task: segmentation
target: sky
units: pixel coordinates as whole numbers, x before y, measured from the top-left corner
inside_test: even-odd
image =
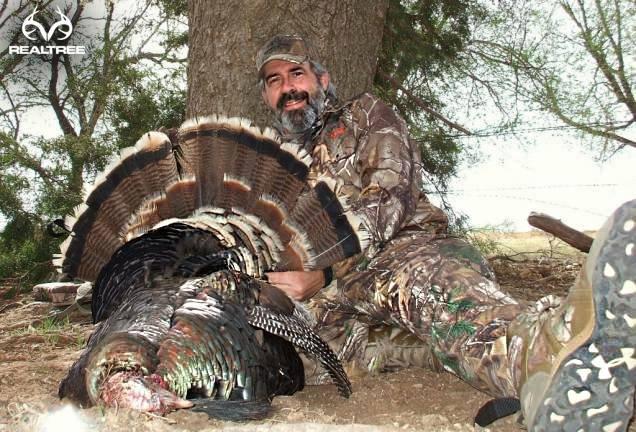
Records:
[[[531,137],[536,142],[524,146],[501,138],[494,142],[481,142],[484,160],[472,166],[465,162],[458,168],[459,176],[450,183],[448,200],[455,209],[469,216],[471,225],[476,227],[493,226],[512,231],[528,231],[533,228],[527,223],[527,216],[532,212],[546,213],[579,230],[594,230],[600,227],[613,210],[625,201],[636,198],[636,149],[626,148],[608,161],[601,163],[596,160],[598,153],[584,147],[576,137],[558,136],[549,134]]]

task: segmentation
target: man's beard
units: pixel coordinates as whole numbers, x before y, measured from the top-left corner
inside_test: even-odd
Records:
[[[303,134],[312,128],[317,122],[325,107],[326,93],[319,85],[313,94],[303,91],[293,91],[282,94],[277,104],[276,114],[281,127],[281,132],[285,135],[295,136]],[[284,111],[285,104],[289,101],[297,101],[300,100],[306,100],[306,105],[301,108],[289,111]]]

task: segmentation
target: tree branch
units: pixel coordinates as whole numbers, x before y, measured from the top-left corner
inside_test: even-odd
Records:
[[[130,32],[136,29],[138,23],[146,14],[151,5],[151,2],[146,0],[145,4],[142,10],[135,15],[123,28],[116,36],[111,42],[116,43],[116,47],[115,52],[119,53],[123,51],[123,44],[129,41]],[[110,12],[110,17],[112,20],[112,9]]]
[[[632,146],[636,148],[636,142],[628,138],[613,132],[605,130],[596,129],[587,124],[579,122],[566,115],[561,109],[558,103],[558,100],[555,89],[551,86],[549,82],[543,82],[545,92],[546,101],[539,100],[535,101],[545,106],[548,110],[554,114],[562,121],[566,124],[592,135],[616,141],[624,145]]]
[[[132,60],[133,63],[140,60],[145,59],[149,60],[157,64],[162,64],[162,62],[167,61],[173,63],[183,63],[187,62],[187,57],[181,58],[167,55],[169,53],[156,53],[144,52],[140,52],[136,55],[128,58],[128,59]]]
[[[395,79],[384,72],[378,69],[376,73],[384,80],[388,82],[396,89],[402,91],[406,95],[413,100],[416,105],[435,118],[441,121],[448,126],[467,135],[472,135],[472,133],[460,125],[444,117],[432,108],[428,104],[404,87]]]
[[[114,3],[109,1],[107,8],[107,15],[104,30],[104,52],[102,60],[102,66],[101,71],[96,74],[100,76],[102,82],[107,83],[109,82],[111,65],[114,57],[112,53],[112,41],[110,32],[114,10]],[[107,91],[96,91],[90,117],[88,121],[88,130],[82,132],[85,134],[94,131],[95,127],[105,108]]]
[[[80,131],[86,130],[88,125],[87,121],[85,105],[85,97],[81,96],[81,91],[78,87],[77,77],[70,59],[68,55],[64,54],[62,59],[62,63],[65,69],[66,75],[66,79],[69,95],[72,99],[73,105],[77,111],[80,124]]]
[[[4,91],[11,106],[11,109],[3,112],[2,114],[3,116],[8,115],[9,112],[13,112],[15,120],[15,124],[12,124],[13,134],[13,139],[16,141],[19,133],[20,123],[20,119],[17,113],[19,105],[15,104],[12,97],[5,84],[0,79],[0,85]]]
[[[583,22],[577,18],[571,6],[562,1],[560,3],[567,14],[580,30],[587,52],[592,56],[606,79],[608,84],[619,101],[629,107],[632,113],[636,112],[636,105],[632,111],[628,99],[613,73],[612,69],[608,62],[605,54],[603,50],[596,47],[592,38],[590,28],[587,26],[584,7],[581,4],[581,11],[583,15]]]
[[[0,8],[0,16],[1,18],[4,13],[8,4],[8,0],[4,0],[1,7]],[[1,23],[0,24],[0,28],[3,26],[6,21],[6,20]]]
[[[4,82],[6,78],[10,73],[14,71],[15,67],[22,61],[23,56],[14,55],[2,63],[2,68],[0,71],[0,82]],[[16,32],[13,36],[9,42],[8,46],[4,50],[0,52],[0,60],[7,56],[9,51],[9,46],[14,45],[17,43],[19,36],[19,32]]]
[[[64,134],[67,135],[77,136],[73,126],[64,112],[63,106],[60,102],[59,95],[57,91],[57,84],[59,72],[58,70],[60,55],[58,54],[52,54],[51,65],[51,76],[48,89],[48,98],[58,120],[58,122]]]
[[[622,19],[619,5],[615,1],[615,19],[617,30],[617,40],[613,39],[607,18],[602,6],[598,0],[596,1],[597,10],[600,16],[606,38],[609,40],[614,52],[618,66],[616,71],[619,81],[627,100],[627,105],[631,112],[634,120],[636,120],[636,101],[633,94],[630,81],[626,76],[622,45]]]
[[[11,151],[11,156],[14,162],[22,167],[33,171],[41,178],[43,182],[49,186],[54,182],[61,185],[61,183],[44,168],[40,161],[36,159],[29,154],[28,149],[21,145],[14,139],[10,139],[6,144]]]

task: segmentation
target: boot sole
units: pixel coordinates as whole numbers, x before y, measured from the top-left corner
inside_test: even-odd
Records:
[[[595,323],[590,337],[566,356],[557,369],[546,392],[544,402],[539,406],[530,431],[588,431],[611,432],[626,431],[633,413],[636,379],[636,200],[624,204],[614,214],[613,223],[599,252],[592,276],[593,296],[595,312]]]

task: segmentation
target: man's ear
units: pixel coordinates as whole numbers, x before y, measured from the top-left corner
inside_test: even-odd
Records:
[[[330,73],[326,72],[322,74],[319,80],[322,88],[324,89],[322,90],[327,90],[330,80],[329,74]]]

